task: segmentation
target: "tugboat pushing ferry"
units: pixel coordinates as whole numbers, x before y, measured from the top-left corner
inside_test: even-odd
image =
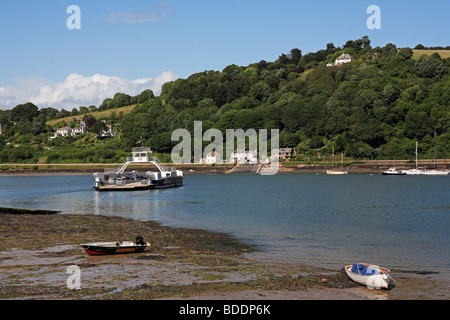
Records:
[[[159,160],[155,157],[150,156],[151,152],[150,148],[141,148],[132,148],[132,157],[126,158],[123,165],[118,169],[107,169],[102,173],[94,173],[94,177],[95,183],[93,188],[97,191],[127,191],[144,190],[175,187],[183,185],[183,172],[174,168],[169,168],[163,167]],[[149,171],[144,175],[140,175],[137,171],[125,172],[126,168],[133,163],[149,163],[153,164],[157,167],[158,171]]]

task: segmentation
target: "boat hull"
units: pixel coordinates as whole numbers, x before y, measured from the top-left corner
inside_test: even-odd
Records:
[[[182,177],[176,176],[178,177],[170,177],[158,180],[152,180],[152,181],[149,187],[157,189],[175,187],[182,186],[183,184],[183,177]]]
[[[97,191],[139,191],[152,189],[153,188],[149,185],[144,185],[140,184],[142,185],[134,185],[136,186],[130,185],[119,186],[113,185],[109,185],[94,187],[94,190]]]
[[[423,175],[444,176],[449,174],[449,172],[447,171],[440,171],[433,170],[429,171],[426,171],[422,172],[422,176]]]
[[[411,169],[409,170],[402,170],[401,173],[403,173],[407,175],[419,175],[423,174],[423,171],[416,169]]]
[[[112,243],[101,243],[83,244],[81,245],[87,254],[91,256],[102,255],[113,255],[122,254],[139,253],[143,253],[147,246],[145,245],[137,245],[133,243],[124,244],[120,245],[110,242]]]
[[[371,275],[363,275],[352,272],[352,265],[345,266],[345,270],[349,278],[358,283],[362,285],[366,286],[370,289],[389,289],[390,278],[389,274],[390,270],[385,268],[381,268],[377,266],[372,266],[367,264],[363,264],[377,271],[378,273]]]
[[[382,175],[401,175],[402,176],[407,174],[405,173],[394,173],[382,172]]]
[[[335,175],[343,175],[347,174],[347,171],[338,171],[328,170],[327,169],[326,174]]]
[[[157,180],[153,180],[148,184],[143,184],[138,182],[124,185],[110,185],[94,186],[95,191],[138,191],[154,189],[158,189],[176,187],[183,185],[183,177],[176,176],[178,177],[169,177],[162,179]]]

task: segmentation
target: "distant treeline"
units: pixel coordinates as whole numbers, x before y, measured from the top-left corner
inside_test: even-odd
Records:
[[[10,111],[9,110],[3,111],[2,121],[4,122],[7,120],[17,122],[31,121],[35,118],[39,116],[47,121],[57,119],[100,111],[117,108],[125,106],[137,104],[145,102],[155,97],[153,90],[147,89],[134,97],[124,93],[116,93],[113,98],[106,98],[99,106],[91,105],[89,107],[83,106],[76,108],[74,108],[70,111],[63,109],[58,109],[50,107],[38,109],[39,108],[30,102],[18,105]]]
[[[419,44],[413,49],[422,50],[450,50],[450,46],[443,47],[441,46],[430,47],[426,47],[421,44]]]

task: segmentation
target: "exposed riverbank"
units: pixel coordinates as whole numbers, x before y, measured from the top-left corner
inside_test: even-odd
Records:
[[[107,164],[94,163],[90,164],[0,164],[0,175],[28,175],[87,174],[91,175],[95,172],[102,172],[106,169],[118,168],[122,164]],[[408,160],[367,160],[363,161],[345,161],[343,168],[350,173],[379,173],[395,166],[398,170],[411,169],[416,167],[415,162]],[[306,163],[280,162],[278,173],[322,173],[333,168],[333,163],[329,162]],[[192,164],[165,164],[163,165],[176,167],[183,170],[184,174],[223,174],[228,172],[235,166],[226,164],[220,165]],[[137,170],[143,172],[155,170],[155,167],[147,164],[133,164],[128,167],[128,170]],[[425,169],[435,169],[435,160],[432,159],[418,160],[418,167]],[[445,159],[438,159],[437,164],[438,170],[445,170],[450,168],[450,162]],[[341,168],[341,164],[335,164],[335,168]]]
[[[0,223],[0,299],[181,299],[254,299],[258,300],[335,299],[449,299],[448,284],[438,282],[438,274],[418,274],[392,271],[392,275],[397,282],[390,290],[370,290],[351,281],[342,270],[321,270],[301,265],[283,263],[267,263],[251,259],[247,254],[257,249],[226,234],[190,229],[169,228],[152,221],[139,221],[121,218],[91,215],[37,214],[23,212],[9,213],[3,208]],[[138,235],[142,235],[152,246],[144,253],[115,256],[88,257],[79,245],[84,242],[126,240],[132,240]],[[81,290],[71,290],[67,288],[67,266],[76,265],[81,269]]]

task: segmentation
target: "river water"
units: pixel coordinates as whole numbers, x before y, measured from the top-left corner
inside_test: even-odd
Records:
[[[89,175],[43,176],[0,176],[0,206],[9,207],[57,210],[72,214],[91,214],[119,216],[142,220],[154,220],[169,226],[195,228],[228,233],[259,247],[259,252],[251,254],[259,259],[292,262],[338,269],[353,262],[364,262],[398,269],[436,271],[447,277],[450,272],[449,248],[450,180],[448,176],[383,176],[379,174],[320,175],[314,174],[278,174],[270,177],[252,174],[225,175],[186,175],[183,187],[171,189],[129,192],[96,192],[92,189],[93,177]]]

